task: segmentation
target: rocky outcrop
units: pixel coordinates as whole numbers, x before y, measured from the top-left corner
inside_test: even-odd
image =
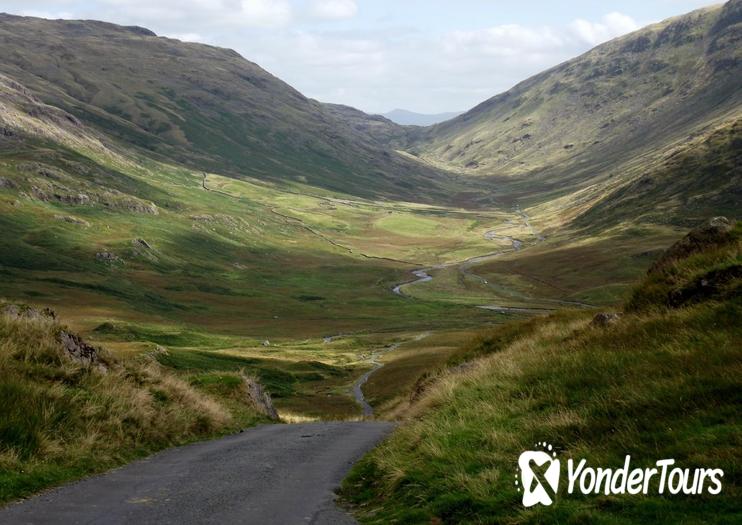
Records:
[[[260,413],[275,421],[279,419],[278,413],[273,404],[270,395],[256,379],[245,374],[241,374],[244,383],[247,396],[249,403]]]
[[[37,186],[32,186],[31,191],[32,196],[39,200],[46,202],[56,201],[64,204],[75,205],[88,205],[90,202],[90,197],[83,193],[68,193],[54,190],[50,191],[41,188]]]
[[[721,246],[731,241],[732,237],[731,233],[736,222],[723,217],[714,217],[702,226],[693,230],[682,239],[674,244],[650,267],[648,274],[652,274],[662,272],[667,268],[675,261],[686,258],[694,254],[713,248],[717,246]]]
[[[109,368],[108,362],[104,359],[99,350],[85,342],[82,338],[62,327],[57,333],[56,337],[61,346],[65,356],[72,360],[89,368],[94,368],[102,372],[107,372]],[[49,307],[40,309],[32,306],[15,304],[0,305],[0,314],[15,320],[40,321],[46,321],[52,323],[57,323],[57,313]]]
[[[55,311],[49,308],[38,309],[30,306],[13,304],[8,304],[0,307],[0,313],[14,319],[40,320],[41,319],[56,320],[57,316]]]
[[[136,213],[154,215],[158,215],[159,211],[157,207],[154,203],[131,198],[126,199],[121,199],[113,203],[105,202],[103,204],[108,206],[125,210]]]
[[[105,361],[101,358],[100,352],[94,347],[85,342],[81,337],[65,330],[61,330],[58,334],[58,339],[69,358],[74,361],[90,368],[95,368],[102,372],[108,371],[108,366]]]

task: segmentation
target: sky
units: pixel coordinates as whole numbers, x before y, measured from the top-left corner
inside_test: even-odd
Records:
[[[424,113],[466,110],[532,75],[586,51],[600,43],[658,21],[718,2],[703,0],[625,0],[621,1],[467,0],[0,0],[0,12],[48,18],[93,19],[146,27],[163,36],[231,48],[309,96],[318,100],[350,105],[371,113],[382,113],[398,108]]]

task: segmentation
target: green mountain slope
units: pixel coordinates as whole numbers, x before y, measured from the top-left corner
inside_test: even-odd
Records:
[[[328,189],[370,196],[400,196],[419,201],[429,194],[444,196],[435,181],[441,177],[434,170],[408,161],[334,117],[323,105],[305,96],[231,50],[158,37],[148,30],[93,21],[54,21],[0,14],[0,39],[3,49],[0,72],[19,83],[45,103],[64,110],[117,141],[193,168],[272,180],[301,182]]]
[[[451,167],[458,172],[493,178],[494,191],[525,202],[543,202],[590,187],[593,199],[601,196],[598,190],[609,189],[647,173],[676,146],[696,137],[710,133],[718,126],[737,122],[742,114],[742,91],[739,80],[742,75],[741,19],[742,3],[734,0],[725,5],[700,10],[656,24],[599,46],[585,54],[526,80],[507,92],[490,99],[457,118],[421,131],[408,146],[408,150],[433,164]],[[726,173],[721,170],[711,183],[723,189]]]

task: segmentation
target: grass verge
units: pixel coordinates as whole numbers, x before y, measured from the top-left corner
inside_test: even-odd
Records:
[[[225,373],[201,385],[192,385],[170,373],[149,356],[123,361],[98,350],[95,365],[79,362],[71,358],[60,342],[62,327],[55,320],[42,316],[30,318],[2,314],[0,318],[0,471],[0,505],[59,483],[108,469],[167,447],[226,434],[262,420],[247,403],[241,382]]]
[[[708,273],[731,268],[740,263],[740,227],[707,244],[691,241],[699,249],[670,251],[651,271],[629,302],[626,313],[619,320],[597,327],[590,312],[560,312],[548,317],[499,328],[478,339],[451,359],[456,366],[440,377],[413,408],[407,421],[392,437],[359,463],[345,482],[343,492],[363,523],[738,523],[742,518],[740,481],[742,378],[742,302],[734,276],[715,284],[715,294],[697,290],[699,281],[709,282]],[[568,495],[562,482],[554,506],[524,509],[515,481],[519,454],[542,440],[554,445],[561,460],[585,458],[589,465],[618,468],[629,453],[635,467],[652,467],[657,460],[673,457],[681,468],[723,468],[724,474],[721,495],[657,495],[656,487],[648,496]],[[678,305],[675,297],[694,298]]]

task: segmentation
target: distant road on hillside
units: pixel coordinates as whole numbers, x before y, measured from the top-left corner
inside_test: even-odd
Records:
[[[354,524],[354,519],[335,505],[334,491],[355,461],[391,431],[393,424],[380,422],[333,422],[290,425],[263,425],[232,436],[168,450],[111,472],[70,484],[0,510],[0,523],[32,524],[201,524],[206,523],[271,525],[314,524]]]

